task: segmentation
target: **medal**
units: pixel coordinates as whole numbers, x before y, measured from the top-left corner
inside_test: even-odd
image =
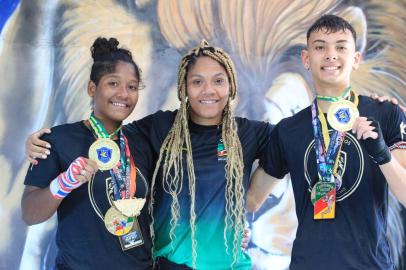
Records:
[[[103,171],[104,170],[109,170],[116,166],[120,159],[120,150],[118,146],[115,142],[110,139],[102,138],[98,139],[90,146],[88,154],[90,159],[94,160],[97,164],[99,169]]]
[[[128,217],[122,214],[114,207],[110,207],[110,208],[106,213],[104,217],[104,222],[106,227],[108,231],[114,235],[118,236],[122,236],[128,234],[131,230],[133,226],[134,222],[134,217]]]
[[[334,182],[327,182],[319,181],[313,186],[311,194],[311,200],[314,206],[314,220],[323,219],[334,219],[335,217],[336,190],[336,186]]]
[[[89,158],[95,161],[101,171],[109,170],[117,166],[120,159],[120,149],[115,142],[111,140],[121,129],[120,125],[113,133],[109,134],[101,122],[95,117],[93,111],[89,119],[89,123],[92,131],[98,139],[90,146],[88,153]]]
[[[352,127],[356,118],[359,116],[359,112],[356,106],[350,101],[343,99],[339,100],[339,101],[332,103],[328,111],[327,115],[327,119],[332,128],[338,131],[344,132],[350,130]]]
[[[312,117],[312,121],[314,136],[314,148],[316,156],[318,174],[320,179],[313,187],[311,191],[311,202],[314,206],[314,220],[327,219],[335,219],[336,196],[337,190],[341,188],[342,184],[342,176],[337,173],[338,164],[340,157],[341,148],[344,140],[346,131],[350,130],[356,118],[359,114],[356,104],[358,104],[358,96],[354,93],[352,97],[355,99],[355,104],[342,98],[351,94],[350,90],[350,86],[341,97],[336,97],[318,96],[311,105]],[[327,115],[327,120],[334,129],[330,136],[326,119],[317,104],[317,99],[333,102],[331,105]]]
[[[89,148],[89,159],[95,160],[100,170],[109,170],[111,177],[111,198],[109,193],[108,195],[111,206],[103,217],[99,209],[94,207],[98,215],[103,219],[106,229],[113,235],[118,236],[122,249],[126,250],[139,245],[143,245],[142,233],[136,218],[140,213],[145,203],[145,198],[139,199],[134,197],[136,189],[136,178],[137,170],[130,152],[127,139],[119,126],[113,133],[109,134],[101,122],[92,113],[89,119],[89,124],[97,139]],[[111,139],[119,133],[120,147]],[[93,186],[89,184],[89,197],[90,195],[90,187]],[[91,200],[93,207],[94,205],[93,200]]]
[[[116,207],[119,212],[126,216],[129,216],[134,217],[139,215],[145,203],[145,198],[130,198],[128,199],[122,199],[114,201],[113,202],[114,206]]]

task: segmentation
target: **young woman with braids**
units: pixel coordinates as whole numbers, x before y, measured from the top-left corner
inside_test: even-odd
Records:
[[[150,220],[147,207],[142,208],[141,213],[129,213],[122,204],[134,197],[140,198],[141,203],[148,193],[148,185],[143,174],[148,177],[148,170],[152,165],[148,163],[148,148],[143,149],[142,144],[132,147],[131,142],[136,141],[136,134],[132,132],[130,145],[127,140],[128,132],[125,128],[121,128],[123,120],[128,117],[136,105],[140,86],[140,71],[129,50],[117,47],[119,43],[116,39],[97,38],[91,48],[93,61],[87,92],[92,99],[92,112],[88,120],[53,127],[51,134],[44,135],[43,139],[51,143],[50,156],[28,170],[25,180],[26,187],[22,199],[23,218],[28,225],[36,224],[45,221],[57,211],[58,217],[58,226],[56,240],[59,249],[55,264],[56,269],[152,269],[151,242],[149,228]],[[92,159],[88,159],[88,151]]]
[[[152,181],[150,210],[154,221],[154,253],[157,269],[251,269],[251,259],[240,249],[244,228],[244,192],[248,185],[252,164],[261,155],[272,128],[269,124],[240,118],[233,116],[230,103],[236,96],[236,76],[231,58],[220,49],[209,46],[205,41],[200,46],[192,50],[182,58],[178,76],[178,94],[181,104],[179,110],[174,111],[158,112],[125,126],[129,141],[136,141],[130,134],[142,134],[158,160]],[[37,162],[33,157],[46,157],[41,147],[48,143],[38,139],[44,129],[31,135],[27,142],[27,153],[33,163]]]
[[[251,269],[251,259],[239,249],[244,228],[244,194],[247,187],[253,162],[260,157],[269,137],[271,126],[266,123],[249,120],[233,116],[230,102],[235,98],[237,89],[234,67],[230,57],[220,49],[208,46],[204,41],[200,46],[192,50],[182,58],[178,75],[178,96],[181,104],[179,110],[172,112],[159,112],[137,122],[137,128],[143,131],[149,138],[153,151],[159,155],[151,186],[152,193],[150,207],[153,216],[154,234],[154,253],[159,269],[176,269],[174,263],[185,266],[178,269]]]

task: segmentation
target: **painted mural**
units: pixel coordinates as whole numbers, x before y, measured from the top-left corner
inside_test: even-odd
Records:
[[[326,12],[342,16],[352,23],[358,34],[357,46],[363,56],[362,66],[353,74],[353,88],[362,94],[376,93],[396,97],[401,103],[406,104],[406,39],[404,27],[406,19],[406,3],[400,0],[388,1],[274,0],[22,0],[1,0],[0,6],[0,171],[2,176],[0,182],[0,269],[51,269],[56,250],[54,242],[55,218],[42,224],[26,227],[21,218],[20,201],[23,189],[23,180],[29,165],[24,156],[24,145],[26,136],[37,129],[88,118],[91,100],[86,93],[91,61],[89,47],[97,36],[115,37],[133,52],[134,57],[143,70],[142,74],[146,87],[140,94],[140,100],[129,120],[138,119],[159,109],[174,109],[178,106],[175,89],[178,64],[181,56],[203,38],[229,52],[235,62],[238,75],[239,94],[235,106],[237,115],[277,123],[280,119],[292,115],[310,104],[313,97],[310,78],[300,61],[300,52],[305,46],[305,32],[315,19]],[[249,254],[253,257],[256,269],[287,269],[290,259],[290,252],[297,224],[290,181],[288,177],[278,185],[258,212],[246,216],[252,232]],[[390,236],[395,262],[401,263],[404,240],[401,207],[392,199],[388,232]]]

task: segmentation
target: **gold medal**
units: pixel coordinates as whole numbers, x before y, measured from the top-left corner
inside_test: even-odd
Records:
[[[134,222],[134,217],[128,217],[120,213],[115,207],[111,207],[106,213],[104,217],[104,222],[106,227],[109,232],[113,234],[113,235],[120,236],[128,234],[131,230],[133,226]]]
[[[311,193],[311,201],[314,206],[314,220],[321,219],[331,219],[335,218],[335,214],[336,192],[336,186],[334,182],[328,182],[318,181],[313,187]]]
[[[332,103],[328,111],[327,115],[327,119],[332,128],[338,131],[344,132],[350,130],[352,127],[356,118],[359,116],[359,112],[356,106],[350,101],[342,99],[336,102]]]
[[[90,159],[96,161],[98,168],[102,171],[111,169],[116,166],[120,159],[120,150],[117,144],[111,139],[99,138],[90,146],[88,154]]]
[[[126,216],[132,216],[130,217],[138,216],[145,203],[145,198],[132,198],[128,199],[124,199],[113,201],[114,206],[116,207],[119,212]]]

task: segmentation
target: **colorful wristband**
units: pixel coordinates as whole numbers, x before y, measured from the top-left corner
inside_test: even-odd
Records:
[[[50,183],[50,191],[52,195],[55,199],[62,199],[66,197],[71,191],[79,187],[82,183],[76,179],[77,177],[84,168],[86,163],[83,157],[79,157],[72,162],[67,171],[63,172]]]

